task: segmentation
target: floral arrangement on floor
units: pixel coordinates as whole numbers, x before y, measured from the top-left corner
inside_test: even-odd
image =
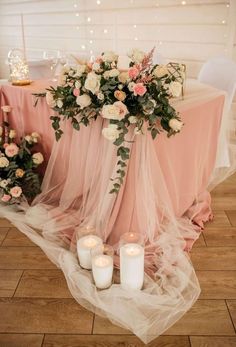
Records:
[[[11,204],[20,202],[24,197],[30,200],[40,193],[40,181],[38,173],[34,171],[44,160],[43,156],[40,152],[32,153],[33,148],[38,142],[40,137],[38,133],[34,132],[30,135],[26,135],[19,143],[16,143],[15,139],[17,135],[15,129],[9,129],[9,124],[7,119],[7,115],[11,110],[11,106],[2,106],[2,110],[4,114],[4,121],[0,129],[0,200],[5,203]]]
[[[137,49],[133,49],[129,55],[130,61],[129,68],[125,70],[118,70],[118,55],[111,51],[105,52],[92,63],[79,64],[73,67],[64,67],[60,77],[58,86],[48,88],[46,93],[33,94],[37,97],[46,96],[47,104],[57,113],[50,117],[57,141],[61,138],[63,132],[60,126],[61,120],[69,120],[75,130],[80,130],[81,124],[87,126],[93,121],[100,117],[107,121],[102,131],[103,136],[114,143],[117,147],[118,164],[117,177],[113,178],[113,188],[110,193],[118,192],[123,182],[128,159],[131,151],[128,146],[127,134],[139,135],[149,131],[153,139],[162,131],[166,131],[168,136],[173,135],[180,131],[183,125],[175,109],[171,105],[169,100],[173,97],[180,97],[182,85],[173,74],[169,73],[168,67],[164,65],[152,65],[153,50],[147,54]]]

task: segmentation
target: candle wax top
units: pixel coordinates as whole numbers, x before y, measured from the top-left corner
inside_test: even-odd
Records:
[[[100,267],[105,267],[110,266],[113,262],[113,261],[112,257],[111,257],[107,255],[97,255],[94,259],[93,263],[94,263],[95,266]]]
[[[139,255],[143,253],[143,247],[141,245],[133,243],[128,243],[130,244],[126,244],[123,246],[126,254],[130,256],[135,256]]]
[[[85,236],[78,240],[78,244],[82,247],[84,248],[91,249],[98,245],[99,244],[103,243],[102,242],[101,238],[95,235],[87,235],[89,236]]]

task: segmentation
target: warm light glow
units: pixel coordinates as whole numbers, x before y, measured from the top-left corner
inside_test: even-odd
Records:
[[[223,19],[221,23],[224,24],[227,22],[224,20]]]
[[[90,54],[92,55],[93,54],[93,50],[90,50]]]
[[[91,22],[91,17],[87,17],[87,21],[90,22]]]
[[[106,266],[111,265],[112,258],[106,255],[100,255],[102,256],[97,256],[94,261],[94,265],[98,267],[108,267]]]
[[[140,254],[140,248],[137,246],[133,245],[128,247],[127,247],[125,251],[126,251],[126,254],[131,256],[135,256],[139,254]]]
[[[90,33],[91,34],[95,33],[94,32],[91,28]]]
[[[230,4],[227,4],[226,7],[229,8],[230,6]]]
[[[99,5],[101,4],[101,1],[99,0],[97,0],[96,4],[97,2],[97,5]]]
[[[139,39],[136,37],[133,39],[136,41]]]
[[[85,45],[81,45],[81,47],[83,50],[87,47]]]
[[[98,242],[95,238],[91,236],[91,237],[86,238],[85,240],[84,238],[83,245],[87,248],[94,248],[98,243]]]
[[[107,34],[109,32],[107,31],[109,30],[105,29],[103,30],[104,34]]]
[[[77,4],[75,2],[74,7],[75,8],[77,8]]]
[[[133,28],[135,28],[136,30],[137,26],[136,23],[135,25],[134,23]]]
[[[182,5],[186,5],[186,1],[182,1],[181,3]]]
[[[79,15],[79,13],[76,13],[77,18]]]
[[[91,44],[94,42],[91,40],[88,42]]]
[[[77,26],[76,29],[79,30],[79,26]]]

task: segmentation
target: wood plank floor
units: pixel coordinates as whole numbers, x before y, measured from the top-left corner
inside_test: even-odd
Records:
[[[0,347],[140,347],[145,345],[140,340],[127,331],[113,325],[109,322],[87,311],[75,302],[68,289],[63,275],[46,257],[41,250],[37,247],[7,221],[2,219],[0,223]],[[147,346],[152,347],[231,347],[236,346],[236,174],[214,190],[212,195],[215,220],[207,224],[203,233],[194,246],[191,255],[201,285],[202,291],[199,299],[190,311],[178,322],[161,336]]]

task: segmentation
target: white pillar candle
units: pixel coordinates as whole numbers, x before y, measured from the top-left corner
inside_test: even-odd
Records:
[[[124,55],[123,57],[122,55],[118,57],[117,69],[118,68],[120,70],[127,70],[129,69],[129,65],[131,61],[131,59],[127,56]]]
[[[80,266],[86,269],[90,269],[92,268],[91,255],[91,250],[98,245],[103,243],[101,238],[95,235],[86,235],[88,236],[84,236],[77,241],[77,250]]]
[[[120,276],[121,286],[125,289],[141,289],[143,285],[144,277],[144,249],[141,245],[133,243],[127,243],[120,248]]]
[[[92,258],[92,271],[95,283],[97,288],[102,289],[109,288],[112,282],[113,268],[113,259],[111,256],[105,255],[98,255]]]

